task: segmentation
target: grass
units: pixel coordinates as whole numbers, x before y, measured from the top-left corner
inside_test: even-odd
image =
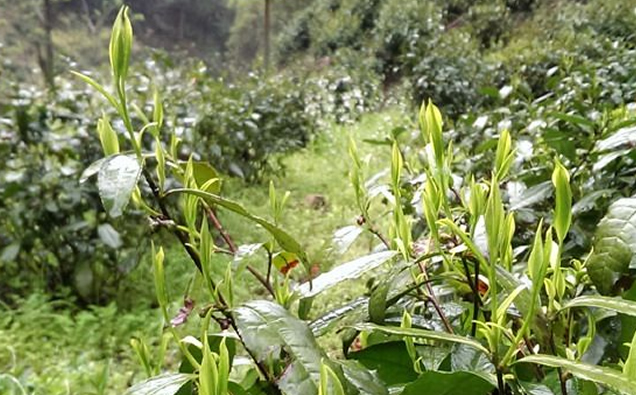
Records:
[[[148,262],[144,262],[128,277],[119,305],[127,308],[118,308],[116,304],[77,312],[70,303],[49,301],[42,295],[34,295],[27,299],[15,311],[0,307],[0,394],[100,394],[123,393],[127,386],[144,378],[141,366],[136,359],[129,344],[132,336],[143,338],[148,342],[151,352],[156,353],[160,342],[162,321],[154,301],[152,273]],[[355,210],[353,189],[349,186],[348,174],[350,162],[347,151],[349,135],[357,141],[361,156],[369,156],[369,176],[383,168],[389,159],[389,151],[386,147],[366,144],[361,140],[382,138],[405,119],[397,108],[367,115],[358,122],[350,126],[335,125],[328,128],[307,148],[284,159],[287,169],[285,175],[272,179],[278,190],[291,192],[281,225],[301,242],[322,272],[334,265],[367,253],[378,242],[369,236],[362,236],[344,256],[328,254],[329,243],[335,230],[343,226],[354,224],[358,214]],[[204,306],[206,301],[192,264],[178,245],[168,244],[166,252],[166,275],[174,314],[178,310],[186,293],[194,299],[199,307]],[[224,186],[224,196],[240,202],[250,211],[269,218],[268,184],[246,185],[238,180],[227,180]],[[364,277],[319,296],[314,304],[314,316],[355,298],[366,292]],[[220,219],[238,244],[268,241],[262,229],[230,213],[220,212]],[[251,277],[241,276],[235,285],[237,301],[266,296]],[[179,358],[173,343],[163,362],[166,369],[176,369]],[[178,330],[183,334],[196,333],[198,319],[194,318]],[[326,201],[326,206],[315,209],[306,197],[320,194]],[[265,271],[265,255],[256,255],[250,259],[253,265]],[[331,336],[320,340],[334,352],[338,347],[338,338]],[[220,277],[229,261],[221,256],[215,270]],[[296,268],[295,278],[301,278],[306,275]]]

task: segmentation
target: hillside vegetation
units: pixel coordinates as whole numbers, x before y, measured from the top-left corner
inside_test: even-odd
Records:
[[[636,394],[635,188],[636,132],[636,1],[479,0],[350,0],[271,2],[271,55],[264,59],[264,1],[129,1],[129,8],[107,0],[0,2],[0,156],[0,331],[0,394],[380,394]]]

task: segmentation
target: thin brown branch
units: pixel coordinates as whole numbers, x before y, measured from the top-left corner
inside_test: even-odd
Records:
[[[430,281],[426,281],[426,285],[429,300],[433,304],[434,308],[439,316],[447,332],[454,334],[452,327],[448,319],[443,311],[435,294],[431,285]],[[429,278],[426,269],[426,267],[423,261],[419,261],[418,265],[421,271],[424,275],[426,280]]]

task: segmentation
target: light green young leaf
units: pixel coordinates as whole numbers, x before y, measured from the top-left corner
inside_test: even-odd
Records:
[[[629,354],[627,358],[623,367],[623,375],[629,380],[636,383],[636,333],[634,333],[630,348]]]
[[[512,144],[510,134],[508,130],[504,130],[501,134],[499,138],[496,152],[495,171],[497,175],[497,179],[501,180],[505,178],[509,170],[511,165],[514,158],[513,153],[511,149]]]
[[[332,369],[326,364],[322,362],[321,369],[321,378],[320,382],[319,395],[345,395],[344,389],[338,377]]]
[[[404,328],[384,326],[368,323],[362,323],[360,324],[354,325],[354,328],[361,331],[377,331],[391,335],[412,337],[438,341],[463,344],[470,346],[489,355],[489,351],[479,342],[468,337],[451,334],[444,332],[439,332],[415,328]]]
[[[119,153],[119,142],[118,137],[116,133],[113,129],[107,116],[104,114],[102,118],[98,120],[97,125],[97,129],[99,138],[104,154],[108,156]]]
[[[115,109],[120,113],[120,106],[115,97],[108,93],[102,85],[98,83],[90,77],[79,72],[71,71],[71,73],[78,77],[98,91],[113,107]]]
[[[552,182],[555,187],[556,203],[554,212],[553,225],[560,243],[562,243],[567,235],[571,224],[572,193],[571,193],[569,173],[559,161],[556,161],[554,170],[552,176]]]
[[[569,360],[564,358],[548,355],[535,354],[537,355],[530,355],[519,360],[515,363],[525,362],[523,363],[531,363],[558,368],[566,369],[575,376],[582,379],[592,381],[602,385],[607,386],[627,394],[635,394],[635,389],[634,382],[625,377],[620,371],[595,365],[588,364]]]
[[[627,315],[636,317],[636,302],[620,298],[615,298],[596,295],[587,295],[583,296],[580,296],[570,301],[561,308],[565,309],[577,307],[593,307],[605,309]]]
[[[208,338],[207,333],[203,338],[203,344],[202,353],[203,353],[201,365],[199,373],[199,393],[202,395],[217,395],[217,391],[219,378],[219,374],[217,364],[215,358],[210,349],[207,338]]]
[[[111,68],[116,81],[124,80],[127,76],[132,44],[133,34],[132,25],[128,16],[128,6],[122,6],[117,16],[113,26],[111,36],[109,48],[109,53]]]

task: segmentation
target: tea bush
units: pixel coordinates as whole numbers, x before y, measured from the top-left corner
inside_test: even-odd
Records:
[[[574,254],[570,246],[575,208],[573,204],[574,175],[581,170],[564,166],[571,158],[548,143],[540,148],[550,155],[540,163],[547,171],[554,196],[547,215],[530,225],[519,224],[510,186],[524,165],[517,157],[524,149],[504,127],[483,151],[493,151],[489,167],[467,172],[468,153],[463,145],[454,146],[438,108],[430,102],[422,106],[413,127],[419,135],[415,141],[394,130],[383,143],[390,147],[391,159],[384,177],[368,184],[365,165],[353,140],[348,148],[352,163],[350,178],[360,216],[338,241],[346,250],[362,232],[375,236],[378,245],[372,253],[343,264],[309,281],[295,282],[297,266],[311,273],[311,260],[301,243],[279,226],[288,196],[269,184],[269,217],[255,216],[239,203],[218,195],[217,175],[202,171],[191,155],[184,167],[176,154],[174,131],[168,131],[168,145],[159,132],[164,117],[159,100],[155,100],[151,119],[137,131],[128,117],[127,74],[132,33],[126,7],[122,8],[113,27],[111,62],[117,93],[111,97],[99,83],[83,77],[107,99],[122,119],[135,156],[121,152],[114,130],[101,135],[100,141],[107,158],[98,163],[100,194],[109,214],[117,216],[125,210],[129,200],[185,249],[210,302],[196,314],[187,295],[179,312],[174,311],[166,284],[163,248],[152,247],[155,290],[167,332],[183,358],[177,373],[161,374],[165,343],[158,350],[137,339],[132,344],[149,378],[129,389],[128,394],[146,394],[159,390],[167,394],[239,394],[243,393],[306,394],[416,394],[427,391],[457,394],[568,393],[575,389],[594,394],[633,393],[636,376],[636,333],[633,329],[636,305],[632,298],[631,263],[634,254],[636,203],[632,197],[614,201],[596,231],[594,249],[582,255]],[[385,272],[371,280],[367,294],[319,316],[312,315],[312,303],[325,291],[382,266]],[[261,243],[238,247],[215,215],[219,209],[232,213],[267,231]],[[633,134],[629,113],[612,113],[601,149],[610,155]],[[234,286],[248,271],[267,293],[263,300],[237,301]],[[328,355],[315,339],[340,327],[342,358]],[[154,155],[142,155],[143,134],[147,131],[154,139]],[[560,121],[592,127],[574,115],[552,113]],[[267,265],[266,274],[243,259],[259,255]],[[201,326],[188,334],[179,331],[187,319]],[[141,177],[151,187],[141,193],[135,191]],[[219,274],[217,257],[226,258],[225,273]],[[180,215],[167,202],[178,198]],[[628,291],[621,297],[607,297],[600,294]],[[177,177],[177,185],[167,183],[167,173]],[[609,330],[618,320],[623,331]]]

